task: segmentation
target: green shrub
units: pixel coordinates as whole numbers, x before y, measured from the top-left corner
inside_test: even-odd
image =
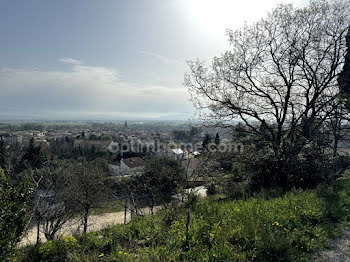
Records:
[[[217,194],[217,190],[218,191],[216,187],[215,183],[209,183],[207,186],[207,195],[213,195]]]
[[[18,181],[9,175],[4,173],[0,166],[0,261],[6,261],[12,259],[13,252],[17,244],[20,240],[22,236],[29,218],[30,201],[30,197],[32,193],[32,186],[24,174],[21,180],[23,181]]]
[[[39,249],[39,253],[42,257],[44,261],[66,261],[68,256],[68,253],[80,247],[78,243],[77,239],[72,236],[66,236],[62,238],[62,239],[54,241],[49,241],[41,245]]]

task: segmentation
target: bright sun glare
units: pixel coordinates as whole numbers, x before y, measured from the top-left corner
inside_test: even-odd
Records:
[[[217,31],[221,32],[227,28],[230,24],[234,20],[232,16],[237,8],[237,4],[236,1],[224,0],[219,0],[215,1],[211,0],[190,0],[185,2],[188,4],[186,8],[189,14],[193,19],[196,24],[205,30],[209,33],[214,34],[218,33]]]
[[[245,0],[241,1],[229,0],[184,0],[186,12],[195,24],[207,33],[214,35],[218,35],[222,36],[226,29],[233,29],[242,26],[245,21],[250,22],[248,21],[256,20],[264,16],[265,14],[279,3],[284,2],[291,2],[287,0]]]

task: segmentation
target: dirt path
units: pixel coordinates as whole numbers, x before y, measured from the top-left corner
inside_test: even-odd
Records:
[[[350,262],[350,230],[344,230],[341,238],[332,240],[330,241],[330,245],[329,249],[326,249],[321,251],[317,254],[315,256],[313,261],[316,262]]]
[[[107,227],[107,226],[116,224],[120,224],[124,223],[124,212],[116,212],[112,213],[107,213],[99,215],[93,215],[89,216],[88,225],[88,232],[97,231]],[[75,219],[65,224],[61,231],[60,231],[58,235],[64,235],[66,236],[82,232],[81,219]],[[36,227],[31,227],[18,245],[23,246],[36,243],[37,231]],[[46,239],[43,233],[44,232],[40,232],[40,238],[41,242],[46,242]],[[149,208],[141,209],[145,214],[149,214]],[[131,221],[130,220],[130,212],[127,212],[127,222]],[[157,207],[154,209],[158,209],[161,207]]]
[[[99,230],[113,224],[119,224],[124,223],[124,212],[116,212],[114,213],[107,213],[100,215],[95,215],[89,216],[88,225],[88,232]],[[81,219],[74,219],[74,220],[67,222],[59,233],[59,235],[70,235],[81,232],[82,228],[81,227]],[[31,227],[20,243],[20,246],[31,244],[35,244],[37,235],[36,227]],[[43,232],[40,232],[40,241],[45,242],[46,240]],[[127,221],[131,220],[129,212],[127,216]]]

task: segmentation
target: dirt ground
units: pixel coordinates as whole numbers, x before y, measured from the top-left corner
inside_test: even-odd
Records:
[[[110,225],[124,223],[124,212],[117,212],[113,213],[107,213],[100,215],[93,215],[89,216],[88,225],[88,232],[97,231],[106,227]],[[82,232],[81,219],[75,219],[66,223],[58,235],[70,235]],[[35,244],[36,242],[37,231],[36,227],[31,227],[21,241],[20,246],[31,244]],[[45,242],[46,240],[43,232],[40,232],[40,241]],[[128,211],[127,217],[127,221],[130,221],[130,214]]]
[[[329,248],[321,251],[317,253],[314,257],[313,261],[316,262],[350,262],[350,230],[344,230],[343,233],[342,237],[337,239],[331,240],[329,243]]]

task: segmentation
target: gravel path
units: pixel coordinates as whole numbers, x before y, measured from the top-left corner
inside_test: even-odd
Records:
[[[350,230],[344,230],[341,238],[335,239],[330,241],[330,245],[329,249],[326,249],[321,251],[315,256],[313,261],[316,262],[350,262]]]

